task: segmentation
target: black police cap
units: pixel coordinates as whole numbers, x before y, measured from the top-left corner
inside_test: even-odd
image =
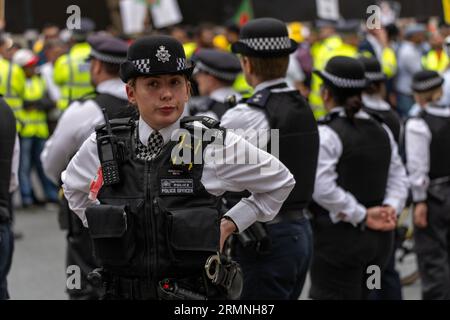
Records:
[[[217,78],[228,81],[234,81],[239,73],[241,72],[241,66],[238,58],[234,54],[226,52],[213,49],[201,49],[195,53],[192,59],[195,63],[196,66],[194,72],[198,71],[202,71],[212,75]]]
[[[418,72],[413,75],[412,86],[412,90],[416,92],[424,92],[432,90],[442,86],[444,79],[437,72],[429,70],[423,70]]]
[[[259,18],[249,22],[241,29],[240,36],[240,40],[232,45],[232,51],[246,56],[255,57],[279,57],[289,55],[297,49],[298,45],[295,41],[289,38],[287,26],[282,21],[272,18]]]
[[[121,64],[120,75],[122,80],[127,83],[130,79],[142,76],[147,76],[169,74],[183,74],[190,77],[194,67],[187,61],[184,49],[181,43],[172,37],[168,36],[156,35],[158,36],[150,36],[141,38],[136,41],[128,48],[127,61]]]
[[[324,80],[324,82],[336,88],[343,89],[363,89],[367,87],[368,81],[365,76],[365,70],[363,64],[356,59],[344,56],[335,56],[328,61],[323,71],[314,70],[314,72]]]
[[[364,65],[365,71],[365,75],[368,80],[372,82],[376,82],[385,81],[387,78],[385,74],[383,73],[381,64],[380,63],[377,58],[373,57],[360,57],[358,60]]]
[[[96,35],[89,36],[87,40],[91,47],[90,58],[94,58],[101,61],[113,64],[120,64],[126,61],[128,48],[128,43],[125,41],[113,36],[102,34],[96,34]]]

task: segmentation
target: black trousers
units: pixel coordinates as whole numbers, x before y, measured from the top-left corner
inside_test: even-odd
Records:
[[[428,211],[427,219],[428,221],[428,226],[422,229],[418,228],[414,229],[415,247],[418,259],[418,263],[422,284],[422,298],[429,300],[443,299],[450,300],[450,186],[446,186],[443,192],[446,196],[440,200],[429,196],[427,201]]]
[[[367,286],[366,279],[373,273],[367,274],[368,267],[374,265],[379,267],[381,271],[386,267],[394,244],[394,232],[379,232],[368,229],[362,231],[349,223],[341,222],[334,225],[327,214],[322,213],[314,215],[313,224],[314,246],[311,270],[311,282],[310,298],[320,300],[352,300],[367,299],[370,292]]]

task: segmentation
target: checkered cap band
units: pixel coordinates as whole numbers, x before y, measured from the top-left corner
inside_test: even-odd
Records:
[[[132,61],[132,62],[136,68],[140,73],[150,73],[150,68],[151,70],[150,63],[150,59],[138,59],[140,60],[136,60]]]
[[[99,60],[107,63],[116,64],[120,64],[126,61],[126,57],[115,56],[102,53],[92,48],[91,51],[91,56]]]
[[[367,83],[366,79],[352,79],[342,78],[331,74],[326,71],[321,71],[322,75],[327,79],[333,83],[336,87],[343,88],[365,88],[367,84]]]
[[[187,67],[187,60],[184,58],[177,58],[177,71],[181,71],[186,69]]]
[[[437,78],[432,78],[428,80],[420,82],[413,83],[412,87],[414,90],[421,91],[426,91],[430,89],[440,85],[443,81],[444,80],[440,77],[435,77]]]
[[[378,81],[386,79],[384,73],[380,72],[366,72],[365,74],[366,78],[372,81]]]
[[[289,37],[271,37],[267,38],[256,38],[240,39],[239,42],[243,43],[253,50],[257,51],[280,50],[285,50],[291,48],[291,41]]]

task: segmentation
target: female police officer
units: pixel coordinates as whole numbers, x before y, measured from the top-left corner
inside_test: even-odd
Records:
[[[114,120],[109,127],[98,128],[97,133],[86,141],[63,174],[64,190],[71,208],[89,228],[93,240],[95,253],[104,266],[108,297],[126,299],[164,299],[188,297],[221,298],[232,290],[232,276],[211,269],[204,278],[205,261],[222,248],[224,242],[231,233],[244,230],[255,222],[272,220],[296,183],[289,171],[275,158],[251,145],[241,138],[218,127],[218,123],[210,118],[197,118],[201,123],[180,119],[189,96],[190,85],[188,79],[193,70],[186,61],[182,45],[172,37],[154,36],[138,40],[129,48],[127,61],[121,67],[121,79],[127,83],[127,92],[130,103],[138,107],[140,114],[139,121]],[[225,158],[218,161],[182,162],[176,161],[180,136],[183,148],[190,140],[183,129],[213,128],[214,143],[205,142],[198,147],[198,133],[194,133],[195,145],[186,147],[202,159],[202,154],[218,155],[223,154]],[[252,191],[252,196],[243,200],[221,219],[218,209],[218,197],[226,191],[244,191]],[[252,164],[233,165],[233,159],[245,159],[245,152],[258,160]],[[262,174],[260,169],[269,167],[274,168]]]
[[[322,72],[316,72],[325,81],[321,93],[325,105],[330,112],[319,127],[320,147],[318,166],[311,210],[313,214],[314,250],[311,272],[312,285],[310,294],[313,299],[364,299],[366,292],[362,289],[365,284],[364,277],[368,266],[373,265],[383,268],[388,259],[392,244],[392,232],[396,224],[396,214],[402,210],[407,196],[407,182],[406,175],[397,151],[397,147],[389,130],[362,110],[361,93],[367,84],[363,66],[359,61],[346,57],[338,56],[331,59]]]

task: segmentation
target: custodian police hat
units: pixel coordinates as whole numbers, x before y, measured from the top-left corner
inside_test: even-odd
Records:
[[[297,49],[297,43],[293,40],[289,38],[287,26],[282,21],[272,18],[259,18],[249,22],[241,29],[239,42],[238,41],[232,45],[232,52],[237,53],[252,57],[279,57],[289,55]]]
[[[429,70],[423,70],[414,74],[412,84],[412,90],[416,92],[424,92],[435,89],[443,85],[444,80],[437,72]]]
[[[383,73],[381,65],[377,58],[373,57],[360,57],[358,60],[364,65],[365,71],[365,75],[368,80],[372,82],[376,82],[385,81],[387,78],[385,74]]]
[[[194,73],[200,71],[205,72],[219,79],[227,81],[234,81],[239,73],[241,72],[241,66],[238,58],[233,54],[226,52],[213,49],[201,49],[195,53],[192,59],[195,63]]]
[[[159,35],[155,36],[144,37],[136,41],[129,47],[126,62],[121,64],[120,74],[122,81],[127,82],[131,79],[141,76],[147,76],[167,74],[184,74],[191,77],[193,66],[188,62],[182,44],[173,37]]]
[[[314,70],[314,72],[324,80],[324,82],[334,87],[341,89],[362,89],[366,88],[368,84],[368,80],[366,79],[364,66],[361,62],[353,58],[342,56],[335,56],[328,61],[323,71]]]
[[[102,34],[92,35],[93,36],[88,37],[88,42],[91,46],[91,51],[89,59],[94,58],[103,62],[114,64],[120,64],[126,61],[127,57],[128,46],[127,42],[115,37],[108,35]]]

